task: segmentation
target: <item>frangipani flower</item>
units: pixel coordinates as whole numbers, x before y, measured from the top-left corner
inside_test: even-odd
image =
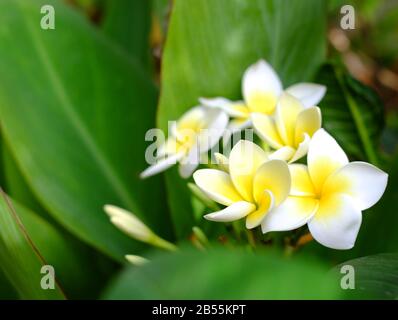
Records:
[[[384,192],[387,184],[388,175],[384,172],[372,165],[364,162],[349,162],[347,156],[334,139],[324,130],[320,129],[314,135],[310,143],[308,154],[308,167],[300,164],[293,164],[289,166],[292,179],[292,186],[290,194],[286,201],[270,213],[266,224],[261,225],[263,233],[271,231],[285,231],[297,228],[307,223],[313,238],[325,246],[336,249],[349,249],[353,247],[362,221],[361,211],[367,209],[375,204],[380,199]]]
[[[215,169],[202,169],[195,172],[193,177],[197,185],[209,198],[218,203],[227,207],[222,210],[208,214],[204,217],[209,220],[216,221],[228,222],[240,219],[246,217],[246,227],[250,229],[256,227],[267,220],[268,215],[284,201],[289,193],[291,181],[287,163],[281,160],[270,160],[264,150],[250,141],[240,140],[232,149],[228,161],[228,172]]]
[[[287,93],[283,93],[278,102],[276,109],[275,116],[270,116],[259,113],[253,113],[251,116],[255,130],[260,137],[269,144],[272,148],[277,149],[279,154],[290,162],[294,162],[307,154],[309,144],[312,136],[321,126],[322,119],[320,109],[315,106],[307,108],[297,99]]]
[[[250,113],[261,113],[267,115],[273,115],[279,97],[283,91],[282,83],[274,69],[264,60],[259,60],[258,62],[248,67],[243,76],[242,83],[242,93],[244,101],[232,101],[223,97],[211,98],[201,98],[200,101],[204,106],[219,108],[225,111],[228,115],[234,119],[230,121],[229,128],[231,131],[240,130],[251,126]],[[312,83],[298,83],[287,88],[286,91],[301,101],[304,106],[308,107],[316,105],[323,97],[326,91],[325,86]]]
[[[146,178],[156,174],[165,170],[179,162],[179,169],[180,175],[184,178],[189,177],[197,167],[200,161],[200,155],[206,153],[217,143],[224,133],[228,123],[228,116],[222,111],[201,106],[197,106],[186,112],[176,123],[172,130],[171,134],[164,144],[158,149],[157,158],[157,162],[149,167],[141,173],[140,178]]]

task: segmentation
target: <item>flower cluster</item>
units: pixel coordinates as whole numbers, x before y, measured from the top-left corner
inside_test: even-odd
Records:
[[[353,247],[361,224],[362,211],[374,205],[381,197],[386,187],[388,175],[373,165],[363,162],[349,162],[345,153],[332,136],[322,128],[321,110],[316,106],[327,91],[324,86],[311,83],[298,83],[284,90],[277,74],[267,62],[260,60],[245,71],[242,81],[242,101],[232,101],[222,97],[199,99],[201,105],[190,110],[175,124],[170,136],[159,149],[157,155],[158,161],[142,173],[143,178],[159,172],[173,165],[176,161],[180,163],[180,172],[183,177],[189,177],[192,173],[195,183],[205,196],[223,206],[222,210],[206,214],[205,218],[212,221],[230,222],[244,218],[248,230],[260,226],[263,233],[292,230],[307,224],[312,237],[323,245],[335,249],[349,249]],[[267,151],[252,141],[242,140],[235,144],[229,154],[214,154],[219,168],[196,169],[201,155],[206,154],[228,132],[232,133],[246,128],[253,128],[259,138],[274,151]],[[306,164],[296,162],[306,156]],[[203,129],[217,129],[208,131]]]

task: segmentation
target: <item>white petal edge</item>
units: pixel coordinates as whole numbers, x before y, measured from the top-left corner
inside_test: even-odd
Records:
[[[367,162],[356,162],[352,162],[346,165],[336,172],[336,173],[329,177],[325,184],[325,191],[337,179],[346,179],[349,185],[347,189],[348,193],[357,204],[360,210],[365,210],[376,204],[380,199],[384,193],[387,186],[388,178],[388,174],[376,167],[368,163]]]
[[[318,210],[314,217],[309,221],[308,226],[311,234],[316,241],[325,246],[333,249],[342,250],[347,250],[352,248],[355,244],[362,220],[362,215],[361,211],[357,206],[352,197],[342,194],[338,194],[336,199],[340,202],[339,210],[335,211],[335,210],[326,217],[319,214],[322,209],[322,200]]]
[[[253,222],[251,219],[249,214],[246,218],[246,228],[248,229],[252,229],[258,227],[262,222],[268,213],[274,208],[275,204],[275,199],[271,191],[267,190],[264,190],[264,194],[266,194],[270,202],[269,201],[269,206],[265,208],[260,207],[256,209],[256,213],[260,212],[262,216],[256,218]],[[254,212],[250,213],[253,214]],[[259,211],[262,210],[262,212]]]
[[[223,205],[228,206],[243,199],[241,197],[235,189],[230,178],[229,174],[223,171],[215,169],[200,169],[193,174],[193,178],[195,182],[198,187],[206,196],[215,201]]]
[[[268,143],[272,148],[277,149],[282,148],[284,143],[280,137],[279,138],[279,133],[275,123],[273,119],[269,116],[264,114],[253,112],[255,113],[251,113],[251,119],[255,130],[257,134],[260,138]]]
[[[326,92],[326,86],[314,83],[298,83],[287,88],[286,91],[295,97],[300,100],[305,107],[310,107],[315,106],[321,101],[324,96]]]
[[[310,143],[307,158],[308,168],[310,176],[314,184],[315,188],[320,189],[329,176],[349,162],[348,158],[343,149],[339,146],[337,142],[328,132],[321,128],[313,136]]]
[[[204,218],[211,221],[224,222],[230,222],[238,220],[245,217],[252,212],[256,210],[256,206],[251,203],[244,201],[238,201],[222,210],[205,215]]]
[[[247,115],[246,113],[240,112],[237,110],[233,108],[231,108],[231,106],[236,105],[244,105],[244,101],[232,101],[228,99],[223,97],[207,98],[202,97],[198,99],[200,100],[199,101],[203,106],[211,108],[218,108],[222,110],[232,117],[246,117]]]
[[[261,224],[261,229],[263,233],[275,231],[288,231],[296,229],[306,224],[314,215],[318,208],[318,201],[314,199],[310,198],[302,197],[288,197],[282,204],[275,208],[267,214]],[[305,202],[309,203],[307,204],[304,211],[304,204]]]
[[[206,152],[215,146],[224,134],[228,124],[229,119],[227,114],[221,110],[214,110],[208,109],[208,126],[199,132],[198,138],[199,148],[200,153],[204,153]]]
[[[260,60],[252,65],[248,67],[243,76],[242,84],[242,88],[243,96],[246,101],[252,92],[269,92],[274,93],[277,97],[282,91],[282,84],[279,77],[271,65],[264,60]]]
[[[188,154],[179,161],[179,173],[181,177],[185,179],[191,176],[195,170],[199,165],[200,159],[200,154],[197,145],[194,145],[190,150]]]
[[[180,160],[184,157],[184,153],[179,153],[177,154],[170,155],[165,158],[160,159],[154,164],[150,166],[141,173],[140,176],[141,180],[157,174],[166,170],[177,163]]]
[[[305,156],[308,152],[309,146],[311,139],[309,135],[305,133],[304,134],[304,139],[299,145],[293,156],[290,160],[289,163],[292,163],[296,161]]]
[[[294,148],[287,146],[285,146],[275,151],[269,155],[269,159],[272,160],[282,160],[287,161],[289,160],[295,155],[296,151]]]

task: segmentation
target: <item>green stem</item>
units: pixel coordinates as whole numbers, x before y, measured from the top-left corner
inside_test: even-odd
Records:
[[[168,242],[168,241],[157,236],[155,236],[151,241],[150,243],[153,245],[166,250],[171,251],[176,251],[179,249],[172,243]]]

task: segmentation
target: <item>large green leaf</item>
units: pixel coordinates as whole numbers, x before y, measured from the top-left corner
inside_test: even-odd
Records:
[[[323,119],[323,125],[336,139],[341,145],[346,152],[359,159],[371,161],[374,164],[378,164],[379,157],[378,150],[379,140],[384,123],[382,102],[372,90],[350,76],[344,73],[339,67],[328,64],[322,68],[317,77],[317,82],[321,83],[327,86],[327,93],[320,103]]]
[[[114,271],[113,263],[107,258],[98,252],[94,251],[86,245],[70,235],[70,234],[60,228],[58,224],[42,207],[32,193],[17,167],[7,147],[3,146],[3,168],[5,172],[5,190],[9,196],[19,204],[13,203],[17,208],[18,214],[28,233],[46,260],[48,262],[56,267],[58,277],[61,284],[69,298],[96,298],[98,290],[102,288],[110,271]],[[98,268],[102,264],[105,268]],[[38,214],[44,218],[37,217]]]
[[[355,274],[355,290],[348,290],[348,293],[355,297],[359,295],[359,296],[376,299],[385,299],[398,300],[398,254],[379,254],[377,255],[363,257],[347,261],[336,267],[335,271],[340,271],[343,266],[352,266]]]
[[[22,231],[29,237],[46,263],[53,266],[59,282],[64,291],[69,298],[96,298],[99,290],[103,287],[106,281],[106,274],[101,266],[114,269],[109,263],[87,247],[82,245],[69,235],[55,227],[51,225],[35,213],[16,202],[12,200],[12,207],[23,227]],[[4,242],[13,241],[6,237]],[[17,268],[15,272],[20,272]],[[7,229],[7,226],[2,227]]]
[[[310,80],[319,65],[323,62],[325,49],[325,36],[326,6],[324,1],[314,0],[291,1],[287,0],[254,0],[250,1],[232,0],[176,0],[173,8],[162,66],[162,86],[158,116],[158,124],[163,130],[167,130],[167,121],[176,119],[185,111],[198,103],[198,98],[202,96],[223,96],[234,99],[241,98],[240,84],[243,73],[248,66],[261,58],[267,59],[278,71],[285,85]],[[168,181],[169,202],[177,232],[180,237],[185,237],[187,233],[185,226],[194,222],[192,216],[188,216],[192,210],[188,200],[189,194],[186,188],[179,187],[176,174],[169,172],[166,176]],[[178,197],[182,203],[172,201]]]
[[[36,213],[41,214],[46,218],[49,218],[47,213],[43,209],[31,191],[21,173],[17,167],[15,160],[11,154],[8,147],[4,143],[2,146],[2,155],[4,175],[4,183],[3,187],[6,193],[15,200],[36,212]]]
[[[0,266],[8,279],[21,298],[26,299],[63,299],[64,296],[57,283],[55,289],[43,290],[40,285],[42,277],[41,270],[42,266],[47,264],[27,233],[11,202],[1,189],[0,191]]]
[[[327,299],[338,298],[341,292],[338,287],[339,281],[333,277],[327,277],[327,269],[321,262],[311,259],[288,259],[272,253],[260,253],[256,254],[238,251],[229,251],[224,248],[216,248],[204,253],[187,249],[175,254],[164,254],[153,257],[147,265],[137,268],[130,268],[121,274],[110,287],[105,297],[111,299],[311,299]]]
[[[156,178],[143,182],[137,177],[146,165],[144,158],[145,147],[144,134],[153,125],[157,92],[135,61],[106,39],[80,15],[60,2],[39,0],[30,1],[16,0],[7,0],[0,3],[0,18],[2,22],[0,29],[0,114],[4,136],[23,174],[40,201],[58,220],[79,237],[110,255],[120,259],[125,253],[138,251],[141,246],[121,233],[110,224],[102,209],[104,204],[112,203],[132,210],[156,231],[166,237],[170,235],[169,219],[160,190],[160,179]],[[51,3],[56,9],[56,30],[40,30],[40,6]]]
[[[119,0],[120,1],[106,0],[104,9],[105,15],[103,23],[103,31],[107,34],[116,42],[120,44],[126,51],[147,67],[149,63],[150,52],[149,47],[149,33],[151,25],[151,1],[147,0],[143,1]]]

